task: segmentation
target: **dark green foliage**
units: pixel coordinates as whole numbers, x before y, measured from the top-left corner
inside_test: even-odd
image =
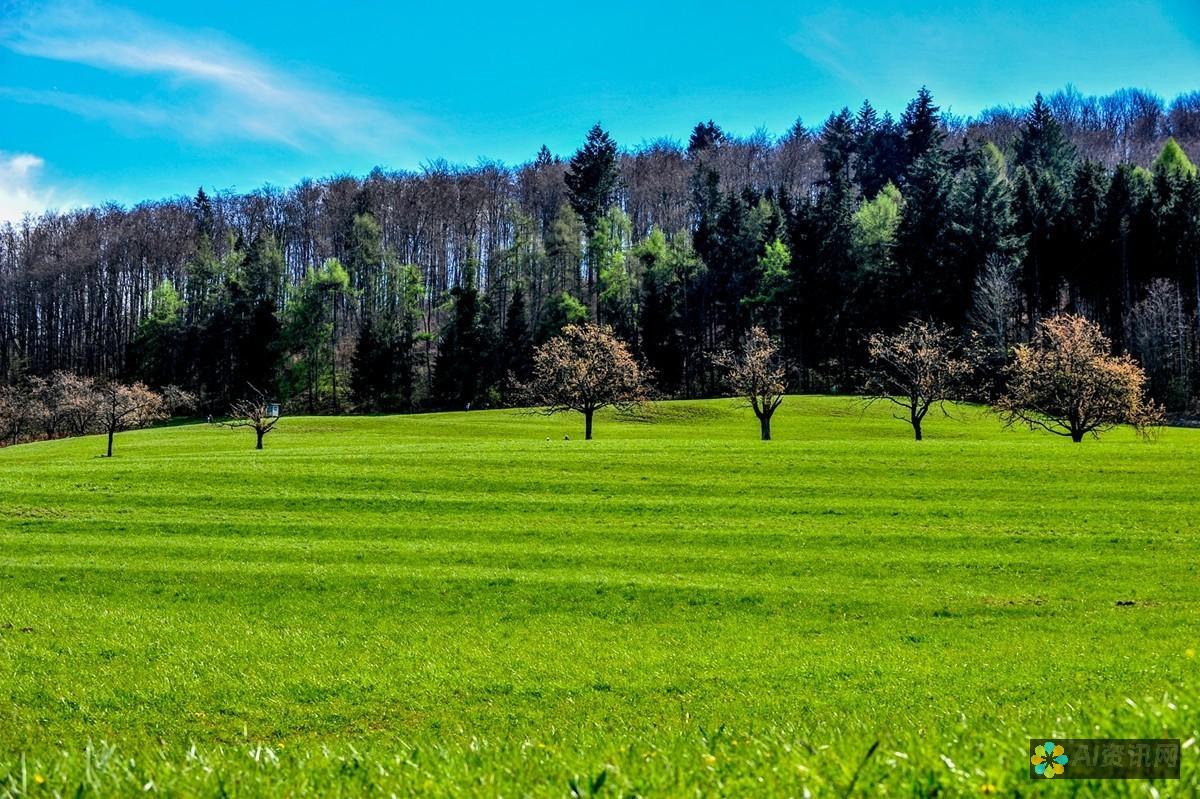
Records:
[[[904,149],[901,155],[901,174],[907,174],[920,158],[929,151],[940,147],[945,137],[938,115],[940,109],[933,101],[932,93],[924,85],[913,100],[908,104],[900,122],[903,135]]]
[[[450,291],[449,317],[442,328],[438,343],[438,351],[433,380],[435,400],[442,407],[461,409],[477,406],[487,386],[485,376],[490,370],[487,360],[489,353],[489,332],[483,321],[479,293],[473,283],[469,282]]]
[[[233,291],[233,321],[237,362],[230,394],[238,398],[246,396],[246,387],[251,384],[261,391],[272,392],[281,355],[280,344],[281,325],[277,315],[284,272],[283,256],[272,236],[267,232],[256,239],[241,266]]]
[[[965,268],[961,266],[953,245],[954,222],[952,211],[953,178],[947,164],[947,153],[935,147],[918,157],[909,171],[904,197],[905,205],[897,235],[896,257],[900,268],[903,304],[915,317],[951,320],[960,324],[972,284]]]
[[[751,295],[756,285],[757,262],[764,246],[764,209],[753,196],[742,196],[730,194],[725,197],[716,225],[715,234],[704,257],[711,283],[712,319],[714,342],[717,348],[725,348],[737,341],[749,326],[749,316],[741,300]]]
[[[1157,233],[1156,267],[1153,276],[1171,280],[1183,288],[1190,303],[1200,301],[1200,182],[1196,168],[1174,139],[1169,139],[1153,164],[1153,202],[1155,210]]]
[[[574,324],[586,321],[590,318],[587,308],[576,297],[565,291],[548,299],[534,337],[534,344],[541,344],[559,334],[563,328],[570,324]]]
[[[869,102],[865,101],[855,120],[855,150],[857,154],[855,177],[863,198],[874,198],[888,182],[899,185],[903,166],[903,155],[905,148],[902,131],[887,112],[880,119]]]
[[[1015,260],[1023,251],[1024,242],[1016,230],[1016,220],[1012,210],[1012,191],[1002,153],[994,144],[986,143],[972,151],[966,160],[966,168],[960,173],[951,197],[950,250],[946,253],[947,263],[946,285],[940,291],[944,318],[957,324],[964,322],[962,315],[970,305],[971,292],[977,276],[989,259],[996,258],[1005,263]]]
[[[669,240],[656,228],[634,251],[642,266],[641,325],[639,333],[641,355],[649,367],[659,390],[669,395],[680,391],[684,381],[686,312],[690,285],[695,281],[697,265],[694,254],[679,245],[683,237]]]
[[[1138,255],[1150,246],[1153,222],[1148,213],[1148,187],[1134,168],[1123,164],[1114,170],[1105,196],[1098,234],[1104,250],[1097,279],[1099,295],[1105,298],[1102,318],[1106,320],[1110,330],[1123,331],[1125,309],[1131,308],[1135,300],[1134,289],[1139,281],[1137,265],[1141,260]]]
[[[785,358],[798,366],[801,390],[844,390],[850,386],[854,358],[861,353],[861,340],[851,333],[850,300],[856,268],[854,256],[854,213],[856,209],[852,187],[840,172],[826,177],[827,188],[810,204],[799,204],[793,210],[786,226],[792,259],[790,284],[780,293],[782,340]]]
[[[133,377],[155,388],[186,383],[188,375],[184,374],[186,337],[182,303],[172,284],[164,280],[154,291],[150,300],[150,313],[140,324],[131,343],[129,358]]]
[[[381,233],[378,223],[370,213],[355,214],[352,222],[345,265],[353,288],[363,293],[364,304],[369,307],[373,305],[377,288],[376,279],[383,274],[384,254],[381,242]]]
[[[839,112],[829,117],[822,130],[820,146],[826,176],[830,180],[850,181],[852,160],[857,146],[858,134],[856,130],[855,121],[848,108],[844,108]]]
[[[394,376],[390,341],[377,329],[372,317],[368,316],[360,324],[352,360],[351,390],[358,407],[363,410],[379,410],[387,404],[387,399],[392,392]]]
[[[583,222],[588,235],[593,231],[599,218],[607,208],[617,181],[617,145],[598,123],[589,131],[584,145],[570,160],[564,179],[572,206]]]
[[[898,300],[902,295],[906,284],[902,277],[896,258],[896,237],[905,201],[896,186],[889,182],[872,200],[862,202],[853,217],[852,242],[855,271],[852,277],[851,297],[847,310],[850,326],[860,330],[875,328],[883,330],[895,329],[902,319],[903,309]]]
[[[1029,308],[1034,316],[1043,314],[1057,303],[1060,290],[1069,270],[1068,263],[1073,256],[1070,240],[1070,222],[1067,206],[1074,167],[1074,149],[1040,94],[1036,97],[1014,146],[1016,170],[1015,183],[1016,190],[1015,205],[1019,231],[1026,237],[1026,254],[1024,266],[1024,278]]]
[[[526,305],[525,292],[522,284],[518,283],[514,288],[506,314],[503,337],[500,341],[500,349],[496,356],[498,362],[503,363],[505,367],[504,374],[505,378],[511,375],[519,385],[529,378],[532,362],[533,343]]]
[[[1033,172],[1046,172],[1058,182],[1065,182],[1072,172],[1076,150],[1066,137],[1061,126],[1039,92],[1027,116],[1025,124],[1014,146],[1016,164]]]
[[[213,207],[210,199],[202,187],[200,187],[192,202],[192,212],[195,234],[198,240],[207,239],[211,241],[214,235],[215,225]]]
[[[1066,276],[1071,289],[1070,310],[1100,320],[1111,320],[1117,311],[1111,279],[1106,273],[1106,258],[1112,242],[1106,241],[1103,227],[1110,179],[1105,169],[1095,162],[1083,162],[1077,167],[1071,186],[1068,210],[1075,239],[1076,256],[1066,265]]]
[[[698,123],[694,128],[690,137],[687,150],[689,154],[694,154],[717,146],[725,140],[725,134],[711,119],[706,122]]]
[[[292,357],[286,377],[288,393],[294,396],[303,396],[307,411],[314,412],[327,401],[335,411],[339,408],[337,347],[339,328],[338,306],[350,292],[348,275],[339,260],[330,258],[318,269],[310,269],[300,284],[292,289],[287,301],[282,338]]]
[[[1016,169],[1014,207],[1019,232],[1025,237],[1026,249],[1023,277],[1029,308],[1034,315],[1042,315],[1057,302],[1059,288],[1066,268],[1063,235],[1067,229],[1068,221],[1064,214],[1067,198],[1067,188],[1055,174],[1047,170],[1022,167]]]

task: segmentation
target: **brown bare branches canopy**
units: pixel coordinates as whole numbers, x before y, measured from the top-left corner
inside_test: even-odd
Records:
[[[1087,434],[1097,438],[1099,433],[1120,424],[1131,424],[1143,436],[1164,422],[1163,410],[1146,396],[1146,374],[1133,358],[1127,355],[1113,356],[1111,343],[1095,323],[1081,316],[1065,314],[1042,320],[1033,342],[1016,347],[1013,361],[1008,370],[1008,390],[997,406],[1009,424],[1021,423],[1081,442]]]
[[[893,334],[874,333],[867,342],[871,366],[866,383],[867,393],[871,401],[884,400],[903,408],[906,415],[895,417],[910,422],[917,442],[923,439],[923,421],[931,408],[959,397],[973,369],[971,360],[964,355],[951,330],[947,327],[923,321],[912,321]]]
[[[253,429],[256,434],[256,450],[262,450],[265,435],[272,431],[281,418],[278,404],[269,402],[265,394],[251,386],[253,396],[235,402],[230,406],[229,419],[218,423],[221,426],[232,428],[247,427]]]
[[[0,387],[0,432],[7,443],[14,444],[18,442],[22,434],[29,425],[35,411],[28,392],[20,388],[14,387]]]
[[[114,436],[119,432],[146,426],[169,418],[173,413],[193,407],[196,398],[172,385],[158,393],[141,383],[125,384],[115,381],[98,382],[92,378],[60,371],[43,378],[34,376],[21,386],[0,387],[0,445],[32,440],[103,433],[107,435],[106,457],[112,457]]]
[[[99,409],[97,415],[101,429],[107,434],[107,448],[106,457],[113,457],[113,438],[117,432],[143,427],[170,418],[173,409],[188,406],[192,401],[192,396],[170,386],[161,393],[153,391],[141,383],[127,385],[112,381],[98,385],[97,392]]]
[[[532,380],[527,388],[527,395],[531,405],[542,406],[542,412],[548,414],[573,411],[583,414],[585,421],[585,439],[592,439],[593,413],[604,407],[610,406],[628,410],[647,401],[648,393],[642,371],[624,343],[615,337],[612,328],[604,325],[583,324],[565,326],[561,335],[548,341],[535,351]]]
[[[787,386],[786,378],[787,370],[776,345],[762,327],[755,326],[745,337],[739,350],[723,352],[714,359],[717,365],[726,371],[726,380],[732,391],[752,409],[760,422],[761,441],[771,440],[771,418],[783,401]]]
[[[62,371],[56,371],[46,377],[32,377],[23,385],[0,389],[0,425],[5,441],[11,444],[42,437],[51,439],[66,435],[81,436],[98,430],[101,405],[101,394],[94,379]]]
[[[94,427],[100,409],[99,394],[93,379],[62,371],[57,371],[45,378],[37,377],[29,379],[28,394],[35,404],[37,420],[43,434],[49,439],[63,434],[82,435]]]

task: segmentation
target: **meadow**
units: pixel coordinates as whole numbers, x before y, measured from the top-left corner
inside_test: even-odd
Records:
[[[1200,430],[1170,428],[1148,443],[1121,429],[1079,445],[1042,433],[1007,429],[980,408],[960,407],[952,419],[930,415],[922,443],[887,408],[834,397],[788,397],[774,419],[774,442],[760,442],[754,416],[725,400],[658,403],[635,415],[602,414],[588,443],[578,416],[544,417],[507,411],[381,417],[285,418],[257,453],[252,432],[193,424],[122,433],[110,461],[98,436],[0,449],[0,796],[698,796],[1196,795],[1200,628]],[[1027,775],[1027,741],[1037,737],[1164,737],[1186,741],[1182,781],[1034,784]]]

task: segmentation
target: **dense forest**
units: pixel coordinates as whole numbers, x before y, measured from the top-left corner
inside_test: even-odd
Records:
[[[610,325],[649,370],[664,396],[704,396],[720,390],[712,359],[758,325],[768,331],[791,365],[791,389],[811,391],[856,391],[871,333],[925,318],[977,333],[999,362],[1051,312],[1084,314],[1146,366],[1154,396],[1175,411],[1194,407],[1198,381],[1196,309],[1200,303],[1200,181],[1191,160],[1200,155],[1200,91],[1167,102],[1136,89],[1090,98],[1070,89],[1034,99],[1029,108],[997,108],[968,119],[945,114],[923,88],[897,119],[870,106],[836,112],[816,129],[797,122],[785,136],[732,137],[711,120],[696,125],[686,144],[665,139],[623,149],[597,124],[570,157],[542,150],[523,166],[430,164],[418,171],[345,176],[240,194],[204,192],[126,209],[115,205],[42,215],[0,228],[0,379],[9,383],[59,370],[182,387],[216,414],[252,390],[272,394],[296,411],[407,410],[504,404],[529,375],[533,349],[572,322],[590,319]]]

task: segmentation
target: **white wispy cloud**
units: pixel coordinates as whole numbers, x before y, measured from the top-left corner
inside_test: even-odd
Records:
[[[861,78],[855,60],[853,47],[847,43],[845,34],[850,27],[844,13],[828,12],[803,19],[799,31],[788,38],[788,45],[820,67],[856,88],[863,88],[866,82]]]
[[[26,213],[39,214],[48,209],[66,209],[80,204],[62,189],[47,184],[44,177],[44,160],[36,155],[25,153],[12,153],[0,151],[0,224],[7,221],[18,222]]]
[[[216,31],[176,28],[120,8],[104,6],[85,0],[66,0],[36,7],[17,7],[0,26],[0,44],[22,55],[90,66],[127,79],[128,85],[116,85],[121,96],[139,98],[117,100],[74,92],[9,86],[0,87],[6,97],[22,102],[50,105],[88,117],[106,120],[119,127],[163,130],[188,140],[213,143],[232,138],[277,144],[299,150],[336,149],[381,153],[417,136],[418,120],[364,96],[334,88],[329,78],[303,77],[274,65]],[[146,77],[157,79],[153,92],[136,95]]]
[[[932,75],[940,75],[968,49],[962,31],[954,32],[958,22],[899,10],[885,14],[873,13],[850,4],[815,9],[802,20],[798,31],[786,40],[790,46],[817,66],[866,96],[878,88],[880,83],[896,80],[911,84],[911,75],[923,72],[928,77],[916,79],[919,86]],[[892,55],[906,46],[911,50],[905,60],[917,65],[896,61]]]

